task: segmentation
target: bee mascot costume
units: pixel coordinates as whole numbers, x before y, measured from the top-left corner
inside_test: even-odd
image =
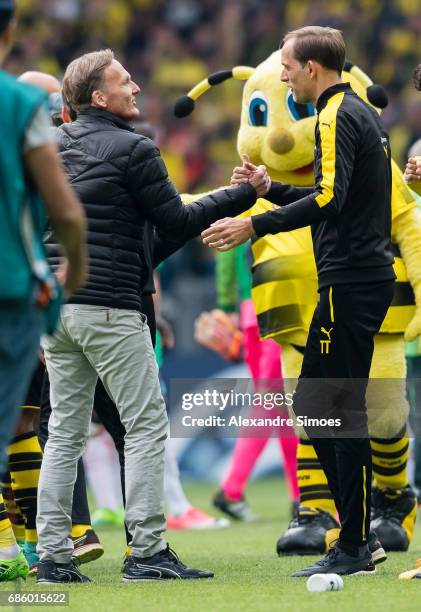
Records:
[[[406,369],[404,337],[410,341],[421,334],[421,221],[415,200],[403,180],[403,176],[396,163],[392,161],[392,238],[397,279],[394,298],[381,329],[375,338],[375,349],[370,375],[371,379],[394,379],[393,384],[379,383],[368,387],[367,401],[373,461],[372,526],[386,550],[407,550],[413,535],[417,510],[416,495],[408,483],[407,466],[409,441],[406,425],[409,409],[405,390]],[[281,50],[275,52],[255,69],[243,66],[215,73],[200,83],[176,102],[175,113],[180,118],[193,112],[196,99],[211,87],[229,78],[246,81],[243,94],[241,120],[236,149],[240,155],[246,153],[254,164],[265,164],[272,179],[298,186],[314,185],[313,163],[314,157],[316,112],[312,104],[297,104],[285,84],[280,81]],[[258,320],[261,339],[272,338],[282,345],[282,362],[285,384],[298,377],[311,318],[318,299],[316,266],[314,261],[310,227],[256,239],[252,245],[253,259],[253,278],[252,297]],[[335,504],[313,447],[303,431],[299,431],[300,439],[297,452],[300,505],[297,514],[277,543],[278,554],[317,554],[325,552],[338,533]],[[387,105],[387,96],[382,87],[374,84],[358,67],[347,61],[342,76],[362,98],[374,106],[378,112]],[[247,214],[260,214],[274,206],[261,197]],[[186,194],[183,198],[186,204],[194,198]],[[387,399],[384,390],[388,386]]]

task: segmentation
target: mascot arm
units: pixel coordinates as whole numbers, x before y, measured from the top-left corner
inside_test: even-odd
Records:
[[[399,246],[406,269],[408,278],[414,291],[416,303],[416,311],[405,332],[405,339],[409,341],[413,340],[421,334],[421,227],[421,211],[417,208],[411,208],[397,217],[394,221],[393,228],[393,239]]]
[[[228,184],[227,186],[223,186],[216,189],[210,190],[209,191],[198,194],[190,194],[186,193],[180,194],[180,197],[184,205],[188,205],[198,200],[210,195],[229,188],[230,187]]]

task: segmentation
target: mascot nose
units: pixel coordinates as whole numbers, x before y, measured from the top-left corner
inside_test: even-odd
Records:
[[[272,151],[278,154],[284,154],[289,152],[293,148],[295,143],[294,136],[287,130],[283,128],[275,128],[270,131],[268,138],[268,144]]]

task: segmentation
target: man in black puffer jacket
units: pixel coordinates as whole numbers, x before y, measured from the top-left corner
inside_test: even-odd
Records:
[[[124,581],[153,579],[213,577],[213,573],[186,568],[170,550],[162,537],[165,526],[163,495],[164,443],[167,434],[167,421],[150,334],[142,311],[141,292],[148,268],[143,245],[144,223],[150,221],[164,237],[165,248],[173,241],[178,244],[194,237],[219,218],[236,215],[250,207],[256,198],[256,188],[249,185],[222,190],[185,207],[168,177],[158,149],[149,139],[134,133],[127,123],[138,117],[135,97],[140,90],[109,49],[85,55],[70,64],[64,77],[63,92],[69,104],[77,113],[77,120],[58,129],[60,150],[68,178],[83,204],[88,222],[89,277],[85,288],[76,292],[62,310],[59,327],[54,337],[43,338],[43,346],[50,380],[52,412],[39,485],[38,522],[40,562],[38,568],[38,583],[83,582],[88,581],[71,562],[73,543],[69,536],[72,494],[77,462],[86,444],[96,382],[99,375],[107,392],[117,406],[125,431],[126,497],[126,524],[132,536],[131,551],[123,576]],[[264,196],[269,186],[264,176],[257,193]]]

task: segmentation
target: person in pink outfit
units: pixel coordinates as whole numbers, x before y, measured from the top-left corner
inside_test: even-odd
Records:
[[[281,348],[274,340],[260,340],[257,318],[251,298],[251,275],[248,260],[249,247],[246,243],[230,251],[217,254],[216,276],[218,308],[230,318],[234,329],[240,327],[242,332],[243,357],[249,369],[256,391],[282,391]],[[228,473],[213,500],[214,506],[232,518],[244,521],[250,521],[256,519],[245,499],[244,492],[250,476],[257,461],[267,444],[270,437],[277,436],[283,456],[283,462],[293,508],[298,504],[299,497],[296,456],[297,440],[292,428],[284,427],[280,432],[273,431],[261,432],[260,437],[239,437],[236,443]],[[233,333],[234,341],[229,344],[229,351],[218,350],[228,358],[237,359],[240,351],[233,351],[232,347],[238,348],[237,336]],[[267,416],[262,405],[252,407],[252,417]],[[238,323],[238,304],[240,302],[240,320]],[[224,343],[221,335],[221,348]],[[214,348],[219,349],[217,341]]]

